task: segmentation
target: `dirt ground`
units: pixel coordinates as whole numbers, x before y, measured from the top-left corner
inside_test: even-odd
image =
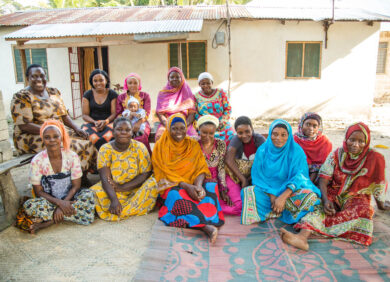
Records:
[[[91,226],[81,227],[67,223],[57,226],[53,226],[32,236],[11,226],[0,233],[0,280],[33,280],[37,281],[44,280],[60,281],[79,280],[85,281],[96,280],[131,280],[136,271],[149,242],[151,229],[157,217],[157,212],[149,215],[130,219],[119,223],[110,223],[97,219]],[[372,131],[372,137],[371,146],[382,145],[389,147],[375,149],[384,155],[387,163],[386,172],[386,177],[389,181],[390,147],[390,103],[383,103],[374,107],[372,118],[368,123]],[[332,142],[334,149],[342,144],[344,136],[344,128],[353,121],[346,121],[324,120],[324,132]],[[28,185],[29,165],[12,170],[13,178],[20,194],[29,196],[31,189]],[[262,121],[256,120],[254,124],[257,132],[267,133],[270,121]],[[390,225],[390,217],[388,213],[378,212],[375,219]],[[98,175],[89,175],[91,182],[98,182]],[[295,133],[297,127],[297,120],[291,122]],[[2,209],[0,201],[0,231]],[[50,258],[50,265],[46,264]],[[110,245],[114,246],[115,250]]]

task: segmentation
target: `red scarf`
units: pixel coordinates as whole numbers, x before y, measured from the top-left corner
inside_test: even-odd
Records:
[[[307,161],[309,165],[315,164],[322,165],[325,161],[327,157],[332,151],[332,144],[328,138],[320,132],[315,140],[303,139],[300,138],[296,135],[294,135],[294,141],[300,145],[304,151],[307,157]]]

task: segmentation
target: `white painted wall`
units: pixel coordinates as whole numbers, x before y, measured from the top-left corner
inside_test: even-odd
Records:
[[[328,49],[322,48],[321,79],[285,79],[286,41],[324,41],[324,32],[321,22],[303,22],[291,21],[283,25],[278,21],[253,21],[233,20],[232,25],[232,54],[233,78],[231,98],[233,116],[246,115],[255,118],[298,117],[306,111],[318,111],[327,119],[334,118],[369,118],[375,85],[375,75],[377,48],[379,36],[379,23],[374,23],[373,27],[361,22],[335,23],[330,27],[328,35]],[[149,93],[152,99],[152,109],[155,109],[158,91],[166,84],[166,76],[168,68],[168,43],[148,44],[133,43],[129,45],[109,46],[109,70],[112,84],[123,83],[125,76],[132,71],[141,75],[143,90]],[[226,46],[221,46],[216,49],[211,47],[213,37],[221,22],[204,21],[202,33],[190,34],[189,40],[207,40],[207,70],[215,77],[215,86],[227,87],[228,77],[228,51]],[[69,62],[66,48],[48,49],[50,85],[59,88],[68,109],[72,110],[69,71]],[[0,49],[0,61],[5,63],[0,71],[0,87],[3,91],[6,109],[14,92],[23,87],[22,84],[15,85],[10,43],[1,38]],[[197,80],[188,80],[194,91],[198,89]],[[17,29],[0,28],[0,36]],[[82,39],[70,39],[71,43]],[[64,42],[58,40],[50,42]],[[121,37],[122,40],[129,37]]]

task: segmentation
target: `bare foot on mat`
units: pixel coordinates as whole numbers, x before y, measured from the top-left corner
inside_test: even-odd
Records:
[[[211,244],[214,244],[216,242],[218,234],[218,228],[212,225],[206,225],[206,226],[201,229],[209,236],[209,237]]]
[[[308,251],[309,249],[309,245],[306,239],[301,236],[298,235],[288,231],[286,229],[282,228],[280,229],[281,233],[281,239],[282,239],[284,243],[291,245],[302,250]]]

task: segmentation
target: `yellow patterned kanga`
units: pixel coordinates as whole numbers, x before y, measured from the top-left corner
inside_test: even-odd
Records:
[[[110,213],[109,209],[111,201],[102,186],[101,181],[90,188],[95,192],[95,199],[96,211],[101,219],[109,221],[117,221],[125,219],[135,215],[145,215],[154,208],[158,194],[157,191],[157,184],[155,179],[152,174],[140,187],[128,192],[116,192],[117,197],[122,207],[122,211],[120,216]],[[128,149],[124,152],[119,152],[114,149],[110,143],[103,145],[100,149],[98,159],[97,168],[107,167],[110,169],[113,180],[117,183],[122,184],[126,183],[130,181],[140,174],[151,171],[152,167],[150,157],[145,145],[132,139]]]

